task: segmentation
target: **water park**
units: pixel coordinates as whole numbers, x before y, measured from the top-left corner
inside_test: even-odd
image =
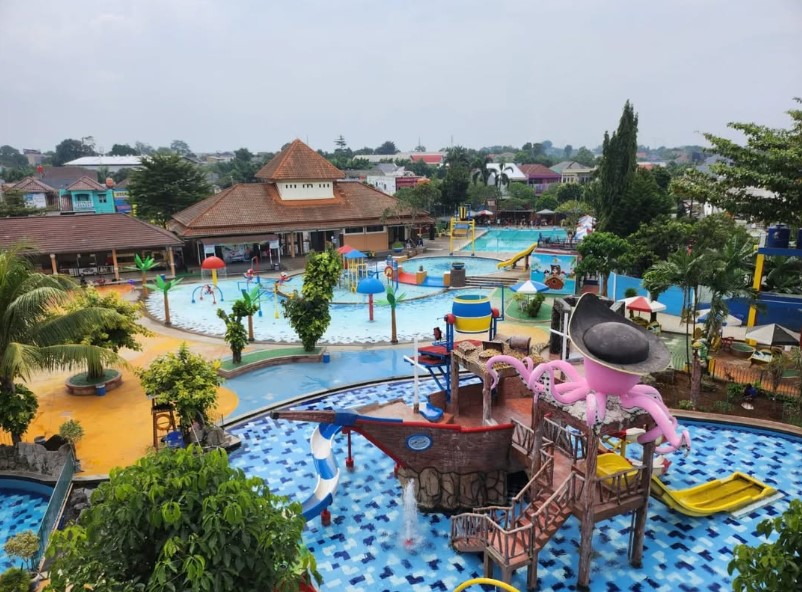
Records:
[[[156,332],[135,364],[144,364],[183,341],[210,357],[226,360],[218,308],[228,315],[242,294],[255,294],[257,309],[253,316],[254,350],[276,355],[227,380],[216,418],[237,444],[230,452],[230,465],[267,482],[271,492],[299,502],[306,525],[302,537],[324,579],[318,590],[452,590],[471,582],[493,584],[504,590],[555,589],[717,590],[732,578],[727,569],[735,543],[758,543],[757,523],[783,513],[791,499],[802,497],[802,431],[690,412],[665,405],[678,380],[664,375],[687,345],[677,322],[644,296],[616,300],[576,294],[576,252],[539,246],[543,230],[513,230],[526,238],[479,258],[472,247],[488,234],[508,231],[491,227],[461,241],[453,256],[371,257],[355,249],[341,249],[342,269],[330,306],[331,322],[321,341],[320,355],[304,362],[281,302],[302,292],[306,277],[300,270],[262,272],[251,267],[236,275],[214,261],[207,277],[143,297],[150,328]],[[157,414],[127,371],[123,386],[106,396],[82,398],[79,418],[113,424],[115,413],[155,445],[183,445],[169,436],[178,429],[172,412]],[[0,531],[8,535],[59,521],[46,518],[66,477],[62,473],[48,486],[20,479],[0,481]],[[142,442],[112,459],[87,437],[80,448],[84,473],[69,474],[70,480],[90,486],[115,464],[129,464],[142,453]],[[537,295],[546,299],[534,319],[522,312]],[[397,316],[399,346],[389,346],[390,315]],[[661,332],[636,320],[660,311]],[[55,394],[45,406],[50,418],[64,407]],[[124,284],[116,289],[129,298],[140,296],[138,289]],[[738,343],[716,364],[726,368]],[[392,306],[387,293],[402,295]],[[13,562],[0,556],[2,568]]]

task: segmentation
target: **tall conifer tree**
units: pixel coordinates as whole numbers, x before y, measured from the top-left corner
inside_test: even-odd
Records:
[[[611,136],[605,131],[603,150],[598,172],[599,186],[596,199],[595,207],[598,219],[598,228],[603,231],[612,229],[612,223],[616,216],[626,214],[619,209],[631,186],[636,172],[637,134],[638,118],[631,103],[626,101],[620,120],[618,128]]]

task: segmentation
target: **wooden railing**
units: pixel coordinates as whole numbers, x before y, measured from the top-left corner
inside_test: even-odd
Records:
[[[512,418],[512,423],[514,427],[512,437],[512,446],[527,456],[531,456],[534,446],[534,437],[535,433],[533,429]]]
[[[567,456],[575,461],[586,457],[586,452],[585,440],[580,433],[548,418],[545,417],[541,420],[544,425],[544,438],[554,442],[555,447]]]
[[[618,504],[643,496],[643,476],[646,467],[634,467],[625,469],[607,476],[591,478],[591,485],[594,489],[595,499],[598,503],[614,503]],[[582,495],[587,484],[585,476],[575,471],[575,499],[579,499]]]

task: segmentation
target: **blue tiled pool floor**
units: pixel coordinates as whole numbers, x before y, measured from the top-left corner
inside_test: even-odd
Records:
[[[655,500],[650,501],[643,567],[635,570],[626,561],[630,519],[627,515],[596,525],[591,580],[591,591],[730,591],[732,581],[726,570],[735,543],[758,543],[754,528],[762,520],[785,511],[789,499],[802,497],[802,442],[777,436],[750,433],[727,426],[691,423],[694,450],[687,458],[675,453],[666,483],[673,488],[687,487],[740,470],[749,473],[778,488],[785,495],[780,501],[738,518],[725,514],[695,519],[674,512]],[[344,471],[331,510],[333,519],[330,527],[322,527],[318,518],[310,522],[303,538],[315,555],[324,580],[322,591],[363,590],[395,592],[405,590],[452,590],[466,579],[482,576],[481,555],[456,553],[449,546],[450,520],[442,514],[421,514],[419,531],[424,542],[410,553],[399,542],[402,519],[401,489],[393,474],[393,461],[359,435],[353,435],[353,450],[356,466],[354,472]],[[232,455],[232,464],[253,475],[264,477],[274,492],[303,502],[316,483],[308,442],[314,425],[259,417],[233,429],[243,440],[243,447]],[[572,517],[540,553],[539,574],[540,590],[575,590],[578,565],[579,525]],[[411,382],[405,381],[347,390],[298,407],[307,408],[351,407],[402,396],[411,402]],[[334,456],[343,468],[347,441],[341,434],[335,442]],[[525,590],[525,570],[519,570],[512,584]],[[437,388],[430,380],[421,384],[423,395]]]
[[[11,567],[20,565],[20,560],[16,559],[12,562],[11,558],[5,555],[2,548],[8,538],[17,533],[27,530],[38,531],[49,500],[47,496],[14,488],[6,488],[0,479],[0,573]]]

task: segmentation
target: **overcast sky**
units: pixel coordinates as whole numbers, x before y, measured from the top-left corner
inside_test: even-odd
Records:
[[[403,0],[224,0],[0,0],[0,144],[49,150],[64,138],[94,137],[99,147],[142,141],[157,147],[182,138],[195,152],[232,149],[275,150],[297,136],[317,149],[333,150],[333,140],[342,133],[351,148],[374,147],[389,139],[406,151],[420,142],[431,150],[456,144],[472,147],[550,140],[556,145],[598,146],[605,130],[615,129],[625,100],[632,100],[640,117],[639,142],[652,146],[703,143],[700,131],[724,133],[729,121],[750,121],[786,128],[793,97],[802,95],[802,0]]]

